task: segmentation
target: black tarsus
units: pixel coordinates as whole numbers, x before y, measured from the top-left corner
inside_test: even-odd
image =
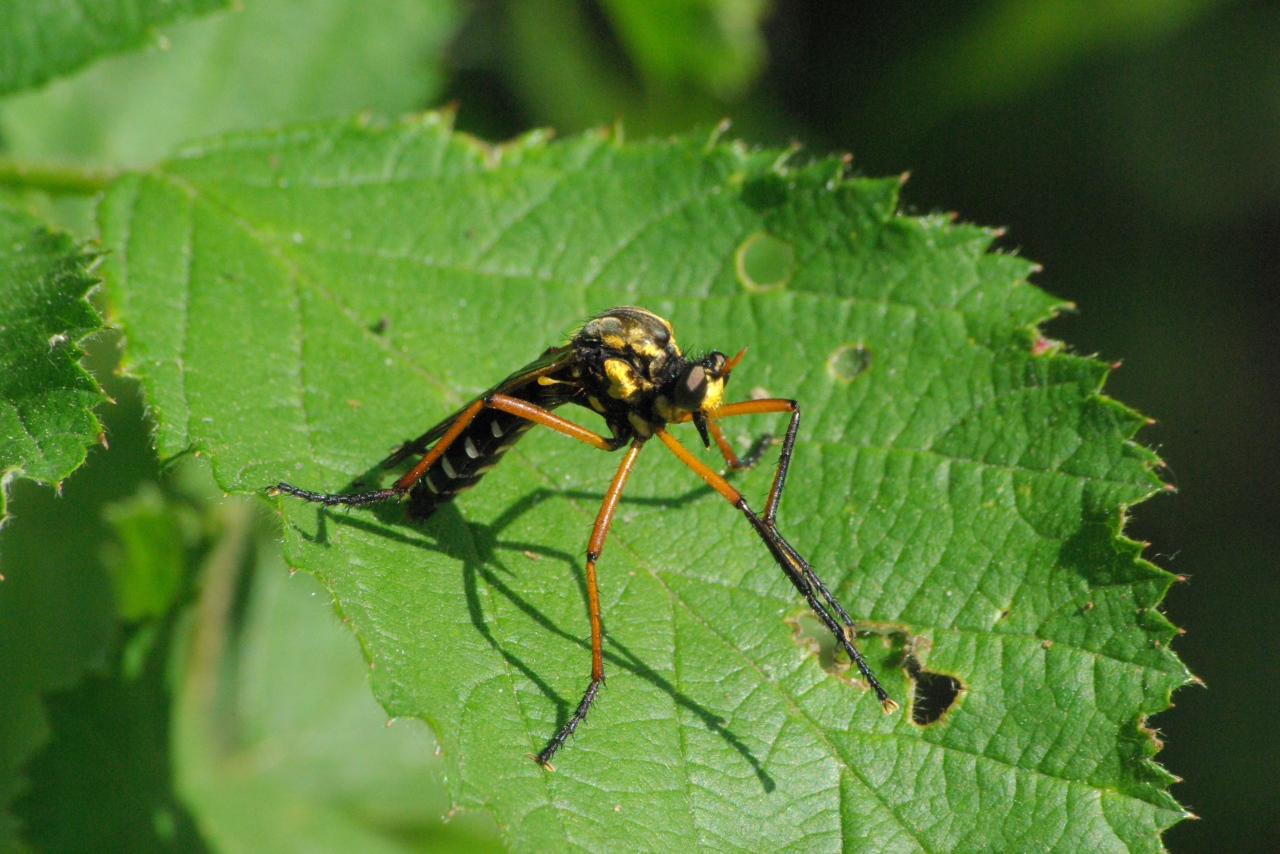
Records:
[[[363,506],[400,497],[408,491],[390,488],[357,493],[321,493],[304,490],[286,483],[281,482],[268,489],[268,494],[277,495],[282,493],[291,495],[312,503],[318,503],[327,506]]]
[[[738,458],[738,466],[730,466],[734,470],[743,470],[751,468],[758,463],[767,448],[774,443],[775,437],[767,432],[760,435],[744,455]]]
[[[754,526],[774,556],[780,568],[804,598],[814,613],[827,628],[856,665],[882,704],[891,701],[887,693],[849,637],[852,626],[852,621],[811,568],[773,527],[768,525],[742,500],[738,507]],[[847,631],[817,597],[814,592],[815,586],[851,629]],[[799,566],[798,572],[788,559],[792,557]]]
[[[576,710],[567,722],[535,758],[538,763],[549,770],[554,770],[550,760],[586,717],[589,710],[598,693],[600,687],[604,682],[603,678],[599,680],[593,679],[587,689]]]
[[[853,644],[851,636],[857,631],[854,621],[808,563],[776,529],[776,516],[794,448],[800,419],[800,409],[797,401],[791,400],[791,417],[782,443],[773,483],[766,503],[767,513],[762,519],[742,501],[738,507],[749,519],[774,556],[776,561],[822,622],[829,629],[876,694],[881,703],[893,703],[861,654]],[[773,437],[765,433],[741,461],[743,469],[754,464]],[[815,589],[822,597],[821,603],[814,594]],[[799,575],[794,569],[799,566]]]

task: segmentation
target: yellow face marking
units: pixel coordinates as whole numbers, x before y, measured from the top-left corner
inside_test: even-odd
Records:
[[[592,409],[602,414],[605,412],[605,408],[599,399],[594,396],[588,396],[588,401]]]
[[[705,395],[700,409],[704,412],[710,412],[719,406],[724,396],[725,382],[723,378],[708,381]]]

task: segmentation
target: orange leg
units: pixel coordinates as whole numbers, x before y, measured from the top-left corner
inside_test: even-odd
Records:
[[[791,416],[783,441],[778,463],[762,517],[766,524],[773,526],[791,458],[801,413],[795,400],[771,398],[739,402],[721,406],[711,413],[712,425],[715,419],[739,415],[790,412]],[[718,427],[713,427],[712,431],[731,469],[741,468],[754,463],[763,449],[763,444],[759,442],[748,456],[748,462],[739,463],[726,442],[722,442]]]
[[[625,484],[643,445],[643,440],[636,439],[621,461],[600,507],[593,527],[587,550],[586,575],[592,646],[592,670],[590,683],[579,705],[571,717],[552,740],[535,758],[543,767],[554,770],[549,760],[585,718],[604,680],[601,621],[598,589],[595,565],[599,558],[614,514]]]
[[[746,455],[739,458],[728,442],[717,422],[708,419],[707,424],[708,430],[725,460],[729,471],[736,471],[743,470],[753,467],[763,453],[764,449],[773,442],[773,435],[766,433],[761,435],[756,441]]]
[[[853,621],[828,590],[810,566],[778,532],[772,522],[764,520],[749,507],[741,493],[722,477],[703,463],[664,429],[659,429],[655,433],[674,455],[748,518],[784,573],[809,604],[814,613],[831,632],[875,692],[885,714],[893,711],[899,707],[887,694],[853,643]],[[775,401],[751,401],[742,405],[775,403]],[[794,430],[789,430],[788,434],[794,442]]]
[[[460,411],[435,443],[410,470],[389,488],[357,493],[321,493],[304,490],[282,482],[268,489],[269,495],[289,494],[311,502],[332,506],[339,505],[360,506],[401,497],[409,492],[412,487],[448,449],[482,410],[487,407],[510,413],[542,425],[603,450],[613,451],[622,445],[615,439],[609,439],[526,401],[503,394],[493,394],[477,399]]]
[[[615,451],[621,446],[616,440],[606,438],[573,422],[556,415],[541,407],[520,399],[500,394],[495,394],[483,399],[484,403],[493,408],[519,416],[606,451]]]
[[[527,401],[501,394],[493,394],[475,401],[461,412],[455,422],[409,472],[407,472],[392,488],[400,492],[407,491],[439,458],[483,408],[488,407],[519,416],[604,450],[611,451],[616,449],[619,445],[593,432]]]
[[[492,408],[521,417],[606,451],[616,450],[622,444],[615,438],[606,438],[529,402],[503,394],[493,394],[475,400],[457,413],[435,443],[408,472],[387,489],[345,494],[310,492],[281,482],[267,492],[273,495],[284,493],[326,505],[364,505],[403,496],[425,475],[484,408]],[[585,718],[604,680],[602,636],[598,587],[595,567],[625,484],[644,442],[637,438],[624,456],[614,476],[598,513],[589,542],[585,570],[592,644],[591,682],[573,715],[552,740],[535,758],[544,767],[554,770],[550,762],[555,753]],[[443,423],[410,445],[430,437]]]

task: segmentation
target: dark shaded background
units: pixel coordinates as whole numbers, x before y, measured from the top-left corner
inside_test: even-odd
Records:
[[[747,12],[737,60],[695,20],[681,49],[661,59],[678,29],[662,30],[657,52],[624,26],[624,0],[420,0],[442,16],[421,50],[420,81],[404,74],[384,46],[338,44],[323,63],[325,98],[282,113],[271,96],[288,88],[234,51],[255,42],[272,56],[288,52],[260,35],[216,42],[265,94],[234,78],[217,117],[202,124],[168,104],[145,113],[127,102],[160,91],[141,69],[93,77],[63,112],[13,112],[0,135],[0,152],[28,156],[23,139],[62,139],[40,155],[100,162],[146,162],[160,156],[176,126],[190,135],[374,109],[456,105],[458,127],[494,141],[545,125],[565,135],[620,119],[630,138],[681,132],[731,116],[734,135],[760,145],[801,141],[809,151],[852,151],[854,168],[867,175],[912,173],[902,195],[908,209],[952,211],[965,220],[1009,228],[1000,245],[1045,265],[1035,283],[1079,306],[1047,329],[1076,351],[1123,362],[1107,391],[1157,420],[1140,438],[1160,451],[1180,492],[1135,507],[1127,533],[1150,542],[1149,558],[1191,580],[1170,592],[1166,612],[1188,632],[1174,647],[1208,686],[1178,692],[1175,707],[1154,720],[1167,742],[1159,761],[1186,780],[1173,793],[1203,819],[1179,823],[1165,838],[1170,851],[1280,852],[1280,747],[1266,725],[1279,723],[1280,464],[1280,336],[1271,333],[1280,310],[1280,0],[995,0],[878,2],[775,0],[756,41],[753,0],[700,0],[687,8]],[[149,641],[147,624],[113,623],[102,545],[113,536],[102,510],[159,477],[134,387],[110,375],[115,340],[104,335],[92,344],[90,364],[120,405],[103,409],[112,451],[95,450],[56,500],[48,488],[15,483],[0,567],[9,574],[0,604],[0,703],[41,696],[50,732],[41,732],[31,705],[27,732],[0,732],[0,746],[45,744],[26,767],[27,788],[13,808],[27,841],[44,850],[154,850],[202,850],[194,825],[171,790],[170,681],[163,671],[172,619]],[[443,828],[433,820],[388,831],[422,850],[476,850],[492,829]],[[192,567],[234,517],[169,477],[163,489],[210,526],[187,544]],[[305,765],[270,792],[337,775],[352,755],[379,758],[344,719],[331,729],[354,740],[333,745],[330,766]],[[232,623],[253,611],[257,585],[284,572],[264,557],[269,569],[259,578],[246,558],[230,610]],[[299,16],[322,14],[307,0],[272,0],[280,40],[301,42]],[[55,218],[92,233],[88,201],[47,203]],[[430,772],[419,769],[369,796],[408,790],[422,802]],[[334,643],[352,656],[352,691],[371,706],[357,654],[342,634]],[[341,87],[376,59],[387,59],[387,81]],[[307,637],[317,673],[336,669],[336,658]],[[173,29],[175,55],[207,44]],[[147,666],[128,676],[131,648]],[[403,812],[417,822],[426,809],[415,802]],[[268,530],[262,552],[280,560]],[[324,612],[316,632],[338,631]],[[264,0],[246,0],[246,21]],[[236,669],[236,649],[218,667]],[[262,799],[260,813],[285,809]],[[129,133],[112,137],[117,116]]]

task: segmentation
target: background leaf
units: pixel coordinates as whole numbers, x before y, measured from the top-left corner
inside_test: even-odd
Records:
[[[1149,760],[1158,746],[1143,724],[1189,676],[1165,646],[1175,630],[1154,608],[1174,577],[1141,560],[1139,546],[1119,536],[1123,508],[1159,489],[1154,455],[1130,441],[1142,417],[1098,394],[1108,369],[1039,341],[1033,327],[1060,304],[1024,282],[1030,262],[987,252],[991,231],[895,214],[897,181],[847,180],[838,159],[787,167],[782,153],[696,139],[626,146],[598,133],[550,146],[537,134],[497,150],[451,134],[439,114],[390,128],[330,125],[212,141],[116,185],[100,209],[113,307],[130,331],[125,367],[143,380],[162,453],[206,452],[224,489],[255,491],[282,478],[311,487],[341,488],[386,452],[566,334],[576,322],[611,305],[639,302],[669,317],[686,347],[752,348],[733,386],[800,398],[807,414],[780,525],[877,635],[865,644],[896,699],[911,700],[910,669],[954,676],[963,688],[938,722],[920,727],[907,713],[884,718],[867,690],[826,672],[791,626],[804,609],[740,519],[659,450],[644,455],[601,565],[610,681],[601,704],[551,776],[523,757],[546,742],[586,684],[580,549],[615,459],[536,432],[478,489],[419,528],[396,511],[333,513],[285,501],[287,559],[323,581],[366,649],[375,693],[392,716],[423,716],[440,738],[456,803],[489,808],[514,849],[708,846],[762,850],[1030,850],[1086,838],[1091,850],[1160,850],[1158,832],[1185,814],[1163,790],[1170,778]],[[736,442],[778,424],[731,424]],[[742,478],[747,495],[762,494],[768,471]],[[762,240],[769,266],[754,267]]]
[[[48,0],[4,0],[0,5],[0,95],[41,84],[56,76],[65,74],[101,56],[140,45],[152,36],[155,27],[224,7],[227,0]]]
[[[191,626],[191,663],[177,692],[175,761],[182,798],[197,816],[206,841],[216,850],[407,852],[500,850],[485,814],[464,814],[441,820],[451,808],[439,778],[443,769],[430,732],[419,720],[399,721],[392,727],[368,690],[366,663],[333,612],[326,594],[309,575],[286,573],[274,527],[255,523],[254,508],[243,501],[227,507],[233,524],[243,527],[239,549],[214,555],[207,568],[201,604]]]
[[[11,478],[20,475],[49,484],[59,482],[84,461],[86,445],[98,439],[102,430],[92,410],[103,398],[92,377],[79,364],[81,339],[101,327],[101,321],[84,296],[96,281],[86,270],[93,256],[80,250],[71,237],[49,231],[35,218],[0,201],[0,524],[5,516],[5,493]]]
[[[759,28],[771,5],[767,0],[663,0],[659,2],[637,2],[633,0],[605,0],[604,4],[628,50],[649,78],[668,86],[686,77],[722,95],[737,95],[750,82],[763,64],[766,49]]]
[[[35,158],[92,159],[100,163],[146,164],[166,155],[177,142],[211,133],[351,114],[365,109],[386,116],[421,107],[442,85],[437,59],[455,24],[454,5],[448,0],[246,0],[243,9],[184,24],[167,32],[165,49],[119,57],[42,91],[7,100],[0,110],[0,127],[10,154]]]
[[[0,650],[0,794],[0,851],[17,845],[18,820],[8,814],[11,803],[27,792],[26,803],[50,812],[73,798],[31,797],[31,769],[22,766],[47,743],[57,744],[63,734],[55,730],[75,701],[61,704],[52,719],[42,695],[70,691],[87,671],[92,679],[107,670],[119,632],[110,577],[99,557],[110,530],[102,517],[103,504],[128,496],[142,480],[157,475],[154,454],[143,431],[128,429],[143,418],[135,384],[124,385],[108,375],[111,393],[121,402],[104,410],[104,426],[111,439],[111,449],[91,448],[90,461],[60,491],[22,479],[12,485],[15,513],[0,532]],[[113,711],[80,705],[87,718],[100,722]],[[134,763],[124,785],[114,784],[109,791],[126,790],[139,775],[140,766]],[[85,781],[83,766],[64,788],[68,792]],[[28,809],[21,824],[42,820]],[[102,840],[103,828],[99,823],[94,839]],[[48,845],[37,843],[39,850],[51,850]],[[163,721],[152,730],[165,731]],[[77,732],[93,731],[88,725]]]

